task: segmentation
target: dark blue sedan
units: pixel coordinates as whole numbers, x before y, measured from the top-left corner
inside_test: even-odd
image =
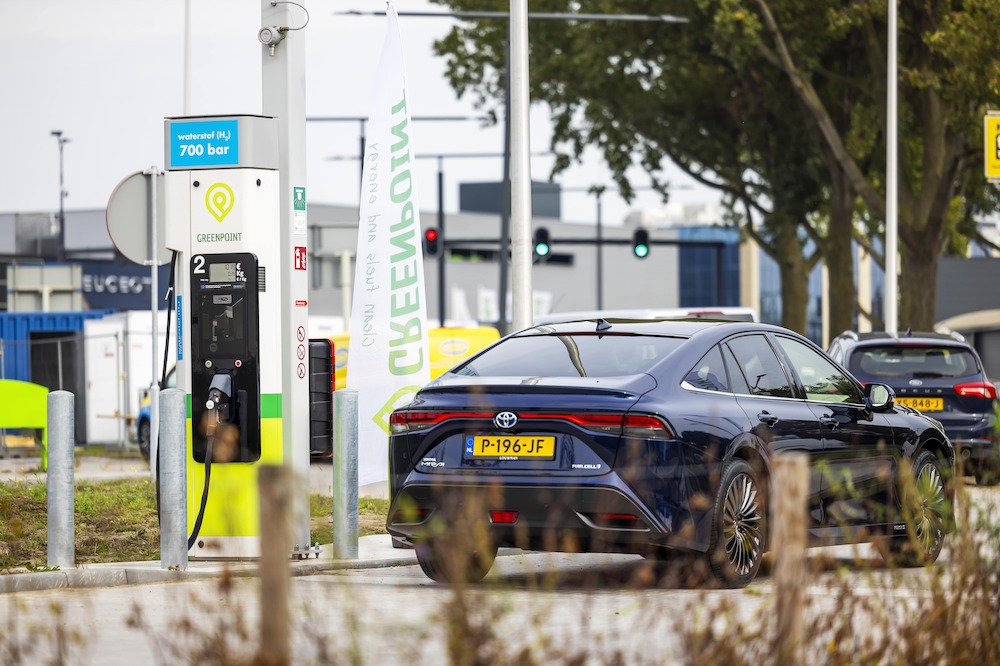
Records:
[[[767,526],[772,460],[791,450],[807,454],[812,464],[808,529],[813,545],[875,540],[885,555],[903,566],[933,562],[939,554],[950,517],[947,483],[954,466],[954,449],[937,422],[894,404],[892,390],[880,383],[863,386],[807,339],[783,328],[763,324],[680,320],[597,320],[538,326],[510,335],[435,380],[391,416],[389,532],[398,546],[413,546],[423,571],[436,581],[479,580],[488,573],[500,545],[548,551],[662,554],[672,549],[703,554],[721,585],[744,586],[753,580],[770,545]]]

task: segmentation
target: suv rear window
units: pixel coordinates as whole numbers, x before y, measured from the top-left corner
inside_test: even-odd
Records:
[[[857,348],[851,356],[849,369],[856,375],[870,377],[930,378],[949,377],[960,377],[975,374],[979,371],[975,358],[969,350],[960,347],[946,346],[906,346],[890,345]]]
[[[549,377],[609,377],[644,373],[678,347],[685,339],[669,337],[627,334],[532,334],[507,338],[453,371],[460,375],[483,376]]]

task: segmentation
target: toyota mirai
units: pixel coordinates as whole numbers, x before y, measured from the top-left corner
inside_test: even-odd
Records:
[[[648,557],[681,550],[705,559],[720,585],[739,587],[753,580],[769,547],[768,506],[774,457],[799,451],[809,458],[808,528],[811,546],[874,540],[886,558],[904,566],[934,562],[951,521],[948,480],[954,467],[954,449],[937,421],[894,403],[892,389],[877,383],[862,385],[808,340],[784,328],[763,324],[681,320],[595,320],[536,326],[505,337],[421,389],[411,403],[391,413],[389,531],[397,547],[415,547],[420,566],[431,579],[447,582],[480,580],[490,569],[500,545],[545,551],[638,553]]]

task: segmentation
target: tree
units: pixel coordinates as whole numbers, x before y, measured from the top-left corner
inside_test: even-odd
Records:
[[[667,187],[660,179],[662,164],[667,157],[701,182],[721,190],[764,249],[777,260],[783,279],[783,324],[805,331],[808,274],[818,258],[815,252],[804,258],[801,227],[821,201],[816,138],[802,122],[803,110],[789,111],[800,104],[787,86],[775,87],[770,65],[758,59],[755,68],[742,68],[714,54],[715,45],[703,37],[710,15],[702,13],[685,25],[536,21],[531,24],[531,95],[550,104],[554,121],[553,149],[560,155],[555,170],[563,169],[588,146],[599,146],[623,194],[628,197],[632,190],[625,173],[637,157],[656,184]],[[494,109],[502,98],[506,21],[486,20],[454,30],[438,44],[438,51],[448,55],[448,75],[459,94],[475,93],[479,107]],[[616,3],[614,10],[642,13],[664,9],[654,2],[632,2],[627,8]],[[541,11],[566,10],[569,3],[550,2],[531,9]],[[474,6],[468,0],[454,0],[448,4],[459,10]],[[598,11],[603,7],[587,6],[580,11]],[[758,228],[748,223],[755,219],[762,220]]]
[[[1000,87],[1000,70],[988,48],[1000,34],[1000,2],[996,0],[928,0],[899,3],[899,182],[898,215],[901,257],[900,326],[928,330],[933,326],[938,258],[955,236],[965,208],[964,193],[976,189],[975,169],[981,166],[982,118],[988,105],[996,106]],[[787,38],[799,34],[799,12],[806,8],[799,0],[719,1],[717,19],[730,25],[745,44],[756,44],[757,51],[787,76],[848,182],[876,217],[885,218],[884,165],[873,160],[865,167],[833,120],[828,106],[817,90],[826,75],[800,46],[807,40]],[[824,8],[831,27],[861,38],[859,42],[870,65],[864,73],[852,80],[876,102],[886,100],[886,5],[875,0],[863,0],[851,3],[830,4]],[[886,113],[877,115],[881,133],[885,137]],[[809,3],[809,10],[817,11],[816,3]]]

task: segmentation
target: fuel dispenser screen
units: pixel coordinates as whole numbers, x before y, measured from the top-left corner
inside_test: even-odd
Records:
[[[237,281],[237,263],[232,262],[226,263],[215,263],[209,264],[209,283],[232,283]]]

